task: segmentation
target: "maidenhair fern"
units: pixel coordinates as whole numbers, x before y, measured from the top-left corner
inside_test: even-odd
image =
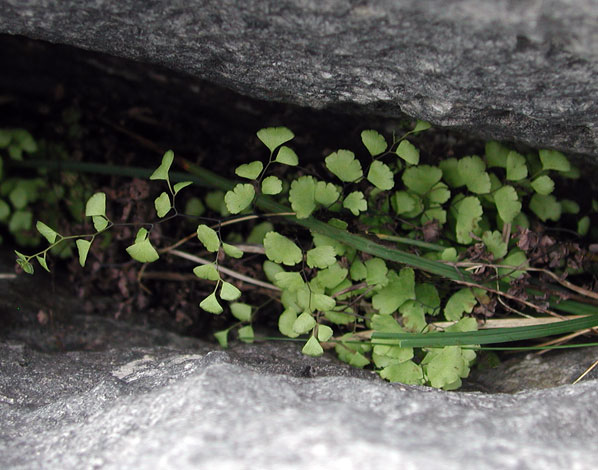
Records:
[[[458,388],[474,360],[478,326],[475,317],[493,316],[496,301],[506,295],[509,283],[529,277],[530,256],[521,243],[521,234],[530,227],[530,219],[558,221],[563,213],[580,211],[572,201],[558,200],[554,195],[555,177],[576,177],[576,171],[562,153],[550,149],[524,155],[495,142],[487,143],[484,154],[445,159],[436,165],[420,164],[420,150],[407,138],[431,127],[419,120],[413,130],[389,142],[376,130],[364,130],[360,136],[368,155],[358,158],[352,150],[339,149],[329,154],[322,164],[329,177],[322,180],[298,168],[299,158],[288,144],[295,136],[287,127],[262,128],[256,135],[269,151],[268,159],[241,164],[233,171],[242,182],[212,181],[219,189],[189,202],[199,216],[207,207],[221,215],[252,214],[266,208],[308,229],[303,234],[291,234],[274,219],[255,225],[247,237],[247,243],[259,245],[265,258],[262,267],[265,278],[279,291],[278,329],[285,337],[304,340],[303,353],[316,357],[332,346],[340,359],[356,367],[371,367],[387,380],[447,389]],[[252,321],[257,307],[240,301],[243,292],[220,272],[221,263],[244,256],[241,248],[223,240],[220,225],[197,224],[196,237],[213,260],[192,269],[197,278],[215,285],[198,307],[213,315],[229,311],[238,322],[214,335],[224,348],[234,328],[242,341],[255,341]],[[96,235],[114,226],[107,217],[105,193],[95,193],[88,201],[86,211],[96,230],[94,234],[64,237],[40,221],[36,227],[53,247],[68,238],[76,238],[82,267]],[[175,155],[169,150],[149,179],[165,181],[168,188],[153,201],[158,220],[176,212],[175,198],[191,181],[171,185],[169,174]],[[151,223],[141,228],[127,252],[134,259],[145,264],[160,258],[150,239]],[[17,261],[26,272],[33,273],[32,259],[46,269],[46,250],[29,257],[17,252]],[[578,231],[582,237],[590,231],[589,213],[579,218]],[[276,165],[288,167],[284,172],[270,174]],[[475,273],[463,267],[472,265],[480,269]],[[417,254],[404,251],[405,246],[412,246]],[[436,321],[446,321],[439,333]],[[282,180],[280,174],[291,175]]]

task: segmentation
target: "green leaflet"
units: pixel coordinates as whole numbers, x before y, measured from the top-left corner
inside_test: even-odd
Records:
[[[571,166],[568,160],[561,152],[554,150],[539,150],[539,157],[542,164],[542,168],[545,170],[554,170],[562,172],[567,172],[571,170]]]
[[[342,149],[330,154],[325,160],[326,166],[328,170],[344,182],[352,182],[361,178],[363,174],[360,162],[355,159],[354,153],[348,150],[342,150]]]
[[[485,194],[490,192],[491,184],[489,175],[485,170],[485,164],[481,158],[475,155],[473,156],[465,157],[459,160],[457,168],[467,187],[472,192],[478,194]]]
[[[468,244],[472,242],[471,233],[475,233],[478,227],[478,223],[481,219],[483,212],[482,207],[478,198],[472,196],[468,196],[459,202],[457,210],[456,237],[458,242],[464,244]]]
[[[253,180],[257,179],[263,169],[263,165],[261,161],[255,161],[245,164],[238,166],[235,170],[235,174],[240,177],[248,179]]]
[[[290,148],[286,146],[282,146],[279,150],[276,157],[274,161],[278,163],[283,164],[290,166],[294,166],[298,165],[298,157],[296,153]]]
[[[291,182],[291,187],[289,193],[289,199],[292,208],[296,213],[297,218],[302,219],[309,217],[316,207],[315,197],[316,181],[312,176],[303,176]]]
[[[520,212],[522,206],[516,191],[512,186],[507,185],[502,187],[494,193],[494,200],[499,214],[502,220],[507,223],[511,223]]]
[[[169,180],[169,171],[174,159],[174,152],[171,150],[169,150],[164,153],[160,166],[150,175],[149,180]],[[92,214],[95,215],[104,215],[102,214]],[[90,213],[85,215],[91,215]]]
[[[427,165],[418,165],[420,166],[408,167],[403,173],[402,178],[404,185],[419,195],[425,195],[437,183],[438,183],[442,176],[442,171],[440,168]]]
[[[379,161],[374,161],[371,165],[368,173],[367,178],[373,185],[379,189],[384,190],[391,190],[394,186],[394,176],[392,172],[389,167],[385,164]]]
[[[271,127],[269,128],[260,129],[256,134],[259,140],[269,149],[271,153],[279,146],[293,139],[294,135],[292,131],[285,127]]]
[[[217,252],[220,247],[220,239],[216,231],[204,224],[197,225],[196,233],[198,238],[209,252]]]
[[[419,163],[420,155],[419,150],[412,144],[407,140],[402,140],[399,144],[396,150],[396,154],[401,158],[408,163],[412,165],[416,165]]]
[[[253,201],[255,194],[254,187],[250,184],[238,184],[231,191],[226,192],[224,199],[227,209],[233,214],[238,214],[248,207]]]
[[[361,138],[363,143],[372,157],[381,154],[385,152],[388,146],[386,141],[384,137],[375,130],[364,130],[361,134]]]
[[[301,250],[296,244],[286,237],[274,231],[266,234],[264,238],[264,246],[267,258],[276,263],[281,263],[289,266],[293,266],[301,261],[303,257]]]

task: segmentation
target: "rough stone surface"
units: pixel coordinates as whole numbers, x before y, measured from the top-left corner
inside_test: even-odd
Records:
[[[598,7],[594,0],[454,0],[439,2],[424,0],[361,2],[342,0],[153,1],[129,0],[87,2],[35,0],[0,0],[0,32],[27,36],[166,65],[225,85],[252,97],[296,103],[317,108],[329,106],[392,115],[403,113],[441,125],[467,129],[485,137],[521,141],[536,147],[551,147],[598,157]]]
[[[331,469],[426,468],[461,469],[592,469],[598,466],[594,448],[598,432],[598,380],[592,380],[576,385],[509,395],[486,395],[479,393],[453,393],[389,384],[327,358],[308,364],[295,344],[249,345],[222,352],[200,341],[179,340],[175,335],[164,335],[160,346],[155,346],[156,333],[97,318],[81,322],[79,326],[114,332],[114,339],[95,351],[43,352],[32,348],[40,338],[3,339],[0,345],[0,466],[4,469],[55,468],[82,469],[231,468]],[[126,346],[127,332],[135,347]]]

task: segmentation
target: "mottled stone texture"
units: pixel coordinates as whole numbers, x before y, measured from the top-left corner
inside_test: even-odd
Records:
[[[296,103],[317,108],[333,107],[361,112],[413,116],[440,125],[464,129],[491,138],[520,141],[536,147],[551,147],[598,157],[598,5],[595,0],[390,0],[368,1],[340,0],[98,0],[92,1],[0,0],[0,32],[19,34],[161,64],[222,84],[252,97]]]
[[[160,346],[154,345],[159,332],[89,317],[77,320],[80,331],[113,332],[112,341],[94,344],[96,351],[82,350],[58,353],[42,352],[31,347],[40,341],[30,328],[22,339],[5,339],[0,342],[0,468],[5,469],[123,470],[188,469],[456,469],[461,470],[598,469],[595,447],[598,431],[598,381],[590,380],[579,384],[509,395],[449,392],[386,383],[365,371],[360,371],[326,357],[317,359],[302,357],[299,345],[279,342],[220,351],[203,342],[162,334]]]

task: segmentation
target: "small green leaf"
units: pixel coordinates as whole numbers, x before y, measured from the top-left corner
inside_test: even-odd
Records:
[[[346,279],[348,274],[348,269],[341,267],[339,263],[335,262],[325,269],[320,270],[317,274],[315,278],[319,284],[326,289],[333,289]]]
[[[302,353],[309,356],[317,357],[323,355],[323,349],[316,338],[313,336],[311,336],[302,349]]]
[[[225,330],[218,331],[213,334],[214,336],[217,340],[219,344],[222,348],[227,348],[228,346],[228,337],[229,329],[225,329]]]
[[[250,305],[243,303],[235,302],[230,305],[231,312],[234,317],[241,321],[246,322],[251,321],[251,317],[252,309]]]
[[[456,228],[456,237],[458,242],[464,244],[470,244],[472,241],[471,233],[476,231],[478,227],[478,222],[482,219],[483,210],[480,202],[477,197],[469,196],[461,200],[458,205]]]
[[[280,145],[289,141],[293,139],[294,135],[292,131],[285,127],[272,127],[268,128],[260,129],[257,133],[257,138],[269,149],[271,153]]]
[[[225,204],[231,214],[238,214],[251,204],[255,195],[255,188],[250,184],[237,184],[232,191],[228,191],[225,195]]]
[[[391,190],[394,186],[394,176],[392,172],[388,166],[382,162],[375,160],[377,161],[373,161],[370,167],[367,178],[374,186],[381,190]]]
[[[297,312],[290,308],[286,308],[283,312],[279,317],[278,322],[278,327],[280,332],[284,335],[291,338],[295,338],[300,335],[293,330],[293,325],[297,318]]]
[[[538,218],[544,222],[547,220],[559,221],[562,210],[561,204],[557,201],[555,197],[551,195],[542,195],[536,193],[531,198],[529,202],[529,207],[538,217]]]
[[[169,179],[168,173],[174,159],[174,152],[171,150],[169,150],[164,153],[161,164],[152,174],[149,179],[152,180],[164,180],[168,181]],[[99,215],[104,215],[102,214],[96,214]]]
[[[43,236],[47,239],[50,244],[53,244],[59,234],[52,229],[41,221],[37,221],[36,226],[37,231]]]
[[[154,205],[158,216],[160,218],[164,217],[170,210],[172,208],[171,203],[169,196],[166,192],[162,192],[154,201]]]
[[[18,210],[13,212],[10,218],[8,226],[10,232],[14,234],[22,230],[30,230],[32,227],[33,215],[31,211],[22,210]]]
[[[92,219],[94,227],[97,232],[101,232],[103,230],[108,226],[109,222],[104,216],[92,216]]]
[[[363,176],[363,173],[360,162],[356,159],[354,153],[348,150],[342,150],[342,149],[332,153],[325,159],[325,164],[329,171],[339,178],[342,182],[352,182],[357,180]]]
[[[491,184],[489,175],[485,170],[485,164],[481,158],[475,155],[461,158],[458,163],[458,170],[466,185],[469,190],[470,191],[477,194],[485,194],[490,192]]]
[[[214,292],[213,292],[203,300],[200,304],[200,308],[201,308],[209,313],[216,314],[221,314],[223,311],[223,309],[219,303]]]
[[[232,301],[237,300],[241,295],[241,291],[231,283],[224,281],[223,280],[220,292],[220,296],[223,300]]]
[[[343,203],[343,207],[351,211],[354,216],[358,216],[360,212],[365,212],[367,209],[367,202],[364,197],[363,193],[360,191],[353,191],[344,199]]]
[[[580,209],[579,205],[575,201],[567,199],[563,199],[559,202],[561,203],[562,211],[563,213],[574,214],[578,214],[580,210]]]
[[[288,266],[292,266],[300,262],[303,258],[301,250],[296,244],[286,237],[276,232],[273,231],[266,234],[264,238],[264,247],[266,255],[271,261],[284,264]]]
[[[317,181],[315,189],[315,201],[323,206],[327,207],[335,203],[338,199],[340,195],[339,191],[335,185],[331,183],[327,183],[322,181]]]
[[[206,209],[201,199],[197,197],[191,197],[187,202],[184,211],[185,214],[191,216],[200,216],[204,213]]]
[[[499,275],[507,282],[514,280],[522,276],[529,265],[529,263],[524,252],[518,249],[513,249],[505,259],[501,263],[501,265],[510,266],[505,268],[499,268],[498,271]],[[514,270],[514,268],[519,268],[518,270]]]
[[[531,185],[535,192],[542,195],[548,195],[552,193],[555,185],[553,180],[547,175],[543,175],[538,177],[531,182]]]
[[[217,252],[220,247],[220,239],[216,231],[204,224],[198,225],[196,230],[198,238],[209,252]]]
[[[457,188],[465,185],[465,180],[459,172],[458,167],[458,160],[455,158],[449,158],[443,160],[439,162],[439,166],[442,171],[443,178],[450,187]]]
[[[435,315],[439,313],[440,302],[440,298],[437,290],[435,286],[431,284],[427,283],[420,284],[418,283],[415,287],[416,300],[422,305],[426,314]]]
[[[491,141],[486,144],[485,149],[485,154],[488,167],[497,167],[506,168],[508,155],[510,151],[508,148],[495,141]]]
[[[33,153],[33,152],[37,151],[37,145],[34,139],[31,134],[27,131],[23,129],[18,129],[13,131],[13,141],[15,141],[21,149],[29,153]]]
[[[12,133],[7,129],[0,129],[0,148],[5,148],[9,145],[11,140],[12,140]]]
[[[442,176],[442,171],[440,168],[427,165],[420,165],[418,166],[413,166],[408,168],[403,172],[402,179],[405,185],[408,188],[420,195],[425,195],[435,184],[439,182]]]
[[[402,324],[407,331],[418,333],[424,331],[427,326],[424,310],[422,305],[412,300],[408,300],[402,304],[399,310],[401,314]]]
[[[421,367],[410,360],[405,362],[390,365],[380,370],[379,374],[382,378],[391,382],[395,382],[412,385],[422,385],[424,382],[423,372]]]
[[[336,262],[336,253],[333,247],[324,245],[314,248],[307,251],[306,258],[307,265],[312,268],[320,268],[322,269],[332,265]]]
[[[468,375],[469,369],[464,362],[460,346],[447,346],[441,349],[433,351],[433,353],[428,353],[432,358],[428,361],[422,361],[425,372],[432,387],[450,389],[458,388],[461,384],[460,378]]]
[[[388,269],[384,260],[380,258],[371,258],[365,261],[366,274],[365,278],[367,285],[373,285],[386,286],[390,280],[388,275]]]
[[[396,154],[401,158],[408,163],[412,165],[418,165],[420,157],[420,153],[418,149],[412,144],[408,140],[404,139],[399,144],[396,150]]]
[[[274,229],[273,225],[269,222],[263,222],[254,226],[251,231],[246,240],[247,244],[262,244],[265,234],[273,230]]]
[[[308,176],[302,176],[292,182],[289,193],[289,199],[292,208],[296,213],[296,217],[299,219],[303,219],[309,217],[316,207],[315,196],[316,180],[311,176],[307,175]]]
[[[356,259],[352,264],[350,268],[350,276],[352,280],[356,281],[360,281],[366,279],[367,273],[367,269],[364,263],[360,259]]]
[[[193,273],[199,278],[211,281],[217,281],[221,278],[216,267],[214,264],[211,263],[209,264],[197,266],[193,269]]]
[[[336,305],[336,301],[331,297],[327,295],[323,294],[316,293],[312,293],[311,298],[311,305],[314,310],[321,311],[329,311],[333,309]]]
[[[294,150],[286,146],[282,146],[279,150],[276,157],[274,161],[278,163],[284,164],[290,166],[294,166],[298,165],[298,157]]]
[[[282,289],[287,290],[291,292],[295,292],[302,288],[305,283],[300,273],[296,272],[283,272],[285,271],[275,274],[275,285]]]
[[[253,329],[251,325],[247,325],[242,327],[238,330],[238,335],[240,340],[246,343],[253,343],[254,339],[254,333]]]
[[[145,263],[153,262],[159,259],[159,255],[151,243],[148,237],[148,233],[146,229],[140,228],[137,234],[135,243],[126,249],[127,253],[134,259],[140,262]]]
[[[174,184],[173,188],[174,192],[175,195],[184,188],[193,184],[191,181],[182,181],[184,182],[179,182],[175,184]]]
[[[417,121],[416,125],[412,131],[412,133],[415,133],[419,132],[424,131],[432,127],[431,124],[425,121],[421,120],[417,120]]]
[[[507,251],[507,244],[503,241],[501,233],[497,231],[485,231],[482,237],[483,241],[488,250],[493,255],[494,259],[501,259],[506,255]]]
[[[329,340],[332,337],[333,333],[333,329],[326,325],[318,325],[318,329],[317,338],[320,342],[325,342]]]
[[[98,192],[91,196],[86,203],[85,216],[106,216],[105,212],[106,210],[106,194],[102,192]]]
[[[313,329],[316,324],[316,322],[313,317],[309,312],[304,312],[297,317],[293,324],[293,331],[299,334],[304,334]]]
[[[29,262],[27,257],[21,253],[15,250],[15,254],[17,255],[17,263],[25,273],[33,275],[32,274],[34,273],[34,269],[33,265]]]
[[[511,223],[520,212],[522,206],[516,191],[512,186],[506,185],[498,189],[494,194],[494,199],[500,218],[506,223]]]
[[[4,201],[0,199],[0,221],[5,221],[8,217],[10,214],[11,210],[9,204],[8,204]]]
[[[231,257],[237,259],[241,258],[243,255],[243,251],[236,247],[236,246],[225,243],[223,243],[222,246],[223,250],[226,255]]]
[[[45,257],[44,257],[37,255],[36,258],[42,268],[43,268],[48,272],[50,272],[50,270],[47,265],[47,263]]]
[[[77,239],[79,240],[76,240],[76,245],[78,250],[79,258],[79,262],[82,268],[83,267],[84,267],[86,260],[91,244],[91,242],[86,240],[81,239]]]
[[[382,314],[391,314],[395,312],[408,300],[416,298],[415,291],[415,277],[413,268],[402,268],[399,275],[389,276],[390,279],[387,285],[377,292],[372,298],[372,306]]]
[[[586,236],[589,231],[590,225],[590,217],[588,216],[584,216],[578,221],[577,228],[577,233],[581,236]]]
[[[571,166],[566,156],[559,151],[553,150],[539,150],[539,157],[542,164],[542,168],[545,170],[554,170],[563,172],[567,172],[571,170]]]
[[[414,196],[405,191],[398,191],[393,195],[394,202],[394,206],[395,210],[399,215],[413,211],[416,207],[417,202]]]
[[[27,206],[28,202],[28,194],[25,185],[21,184],[17,184],[11,192],[9,193],[8,197],[11,202],[16,209],[23,209]]]
[[[282,190],[282,181],[278,177],[274,176],[268,176],[263,180],[261,185],[262,193],[268,195],[274,195],[279,194]]]
[[[507,156],[506,176],[507,180],[518,181],[523,179],[527,177],[528,171],[525,157],[522,155],[514,151],[510,151]]]
[[[371,156],[375,156],[380,154],[386,151],[387,147],[387,143],[385,139],[381,134],[374,130],[364,130],[361,134],[361,139]]]
[[[235,174],[240,177],[248,179],[253,180],[257,179],[263,168],[263,165],[261,161],[254,161],[249,163],[238,166],[235,171]]]
[[[446,184],[442,182],[438,182],[432,187],[427,196],[428,201],[433,204],[437,204],[440,205],[444,203],[450,199],[451,193]]]

